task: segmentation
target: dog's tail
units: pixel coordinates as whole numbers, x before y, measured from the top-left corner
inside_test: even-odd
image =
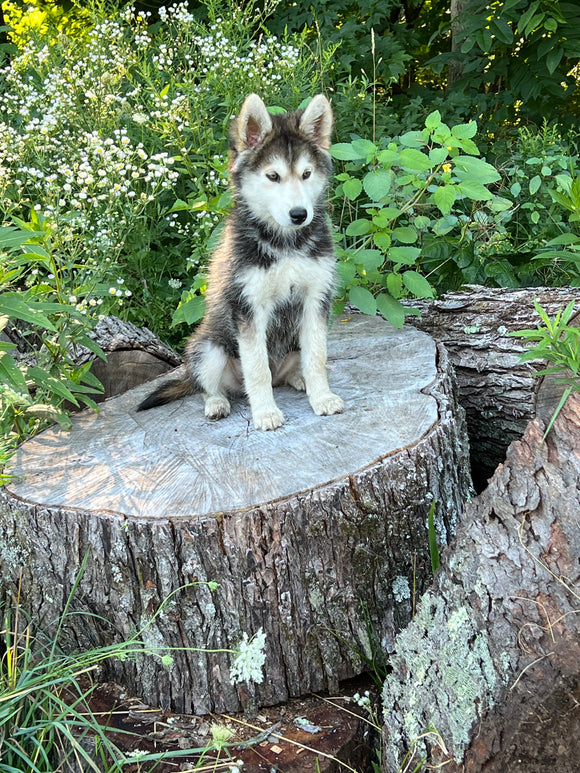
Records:
[[[154,407],[166,404],[173,401],[192,394],[196,391],[190,379],[184,369],[179,375],[163,384],[154,391],[139,404],[136,410],[138,411],[147,410]]]

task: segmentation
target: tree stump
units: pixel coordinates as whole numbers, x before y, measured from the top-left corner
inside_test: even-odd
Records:
[[[503,461],[509,444],[522,436],[528,423],[538,415],[544,417],[556,402],[553,376],[538,378],[533,375],[545,364],[538,362],[521,362],[520,355],[529,346],[523,339],[509,336],[511,332],[536,326],[541,321],[533,306],[536,298],[551,317],[573,300],[580,300],[580,290],[576,288],[521,288],[517,290],[469,286],[464,291],[446,294],[434,301],[415,301],[411,304],[421,310],[421,317],[410,317],[409,322],[446,346],[457,376],[460,403],[466,412],[472,459],[472,472],[475,487],[482,491],[499,463]]]
[[[542,420],[531,421],[521,441],[515,441],[485,491],[467,507],[453,544],[445,551],[436,581],[422,599],[415,619],[398,638],[391,671],[384,685],[384,744],[383,769],[387,773],[396,773],[406,757],[405,768],[412,771],[424,756],[432,766],[454,773],[503,773],[509,771],[576,773],[580,756],[580,566],[580,487],[580,394],[571,395],[544,443]]]
[[[96,357],[87,348],[76,354],[79,362],[93,361],[91,370],[104,387],[104,393],[95,397],[97,402],[119,394],[163,374],[180,364],[181,360],[178,354],[163,342],[147,328],[138,328],[132,324],[111,316],[101,318],[90,334],[108,356],[106,362]]]
[[[212,424],[205,419],[200,395],[139,414],[134,409],[152,385],[139,387],[103,403],[99,416],[85,411],[75,416],[70,433],[54,427],[27,441],[19,450],[12,472],[17,476],[0,495],[0,574],[4,594],[15,593],[22,569],[20,597],[28,613],[50,632],[61,614],[87,550],[87,565],[70,608],[86,614],[67,617],[63,643],[68,649],[106,644],[140,631],[143,645],[173,657],[173,666],[165,669],[158,658],[144,656],[108,665],[106,676],[121,682],[151,705],[166,706],[179,713],[238,710],[255,705],[270,705],[317,690],[336,689],[339,680],[360,674],[378,650],[391,650],[396,632],[410,620],[414,598],[431,580],[426,517],[433,501],[439,540],[450,540],[470,486],[468,454],[463,412],[457,405],[446,351],[425,334],[410,327],[398,332],[381,319],[355,316],[334,324],[329,339],[330,384],[347,402],[345,414],[316,418],[303,394],[282,387],[275,393],[287,423],[275,432],[253,431],[246,400],[234,401],[231,417]],[[264,682],[234,686],[228,675],[233,651],[245,634],[251,636],[261,629],[266,633]],[[200,583],[212,580],[219,584],[216,591]]]

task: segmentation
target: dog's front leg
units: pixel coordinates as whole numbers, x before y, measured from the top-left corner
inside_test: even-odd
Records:
[[[249,400],[254,425],[256,429],[265,430],[272,430],[281,426],[284,422],[284,415],[277,405],[274,399],[272,384],[272,375],[270,370],[266,339],[266,325],[261,323],[256,318],[240,327],[238,340],[240,357],[245,389]]]
[[[328,382],[326,365],[327,359],[327,321],[325,315],[313,305],[305,307],[300,334],[300,340],[302,371],[306,387],[306,391],[313,410],[317,415],[328,415],[342,412],[345,406],[343,400],[331,391]]]

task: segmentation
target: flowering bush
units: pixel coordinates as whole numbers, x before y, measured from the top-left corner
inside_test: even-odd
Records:
[[[177,306],[182,292],[197,291],[204,283],[194,279],[206,261],[208,240],[230,204],[226,173],[227,130],[230,117],[248,91],[259,91],[269,103],[296,104],[310,92],[316,73],[310,55],[291,43],[263,33],[253,5],[237,10],[229,0],[208,1],[206,24],[198,21],[183,2],[159,9],[160,22],[151,23],[150,14],[129,6],[107,18],[95,10],[91,12],[92,27],[84,34],[71,37],[42,27],[28,40],[18,33],[19,52],[0,73],[0,213],[4,222],[29,221],[31,209],[42,215],[61,260],[61,276],[50,278],[42,266],[38,266],[34,281],[52,286],[61,303],[72,297],[84,312],[114,312],[139,324],[148,323],[167,337],[170,318],[167,304]],[[8,21],[17,26],[19,12],[12,6]]]

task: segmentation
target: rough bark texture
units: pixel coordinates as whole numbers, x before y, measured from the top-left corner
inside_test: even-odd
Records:
[[[543,366],[539,363],[520,363],[520,355],[527,346],[523,339],[508,336],[510,332],[534,327],[541,321],[533,306],[536,297],[551,317],[573,299],[580,300],[580,290],[573,288],[539,288],[512,290],[485,288],[473,285],[464,292],[446,294],[439,300],[412,302],[422,310],[421,318],[409,318],[409,322],[446,346],[457,375],[460,402],[466,411],[472,458],[472,471],[475,485],[481,491],[499,463],[503,461],[509,444],[522,436],[526,426],[536,415],[545,416],[544,402],[554,405],[553,380],[534,377],[534,373]]]
[[[20,476],[0,495],[0,572],[4,594],[14,592],[23,569],[21,599],[35,621],[49,628],[61,613],[85,553],[90,553],[72,608],[101,616],[71,616],[66,623],[67,647],[100,645],[141,630],[141,640],[160,654],[171,652],[175,665],[166,670],[154,656],[113,664],[109,674],[150,703],[182,712],[231,711],[250,706],[274,704],[314,690],[335,689],[339,680],[361,673],[372,646],[391,651],[396,631],[410,619],[414,582],[419,593],[431,576],[426,526],[429,507],[434,498],[440,542],[450,539],[469,488],[468,453],[462,410],[456,404],[445,350],[413,327],[397,332],[382,320],[358,317],[336,324],[329,341],[331,386],[348,401],[342,416],[314,417],[304,395],[282,388],[276,395],[288,423],[273,434],[251,430],[244,401],[235,405],[232,417],[214,424],[204,421],[201,399],[196,397],[145,413],[131,412],[147,390],[143,387],[106,402],[99,416],[79,414],[69,435],[54,428],[22,445],[13,471]],[[235,687],[229,679],[230,649],[262,628],[266,634],[265,680],[260,684]],[[214,593],[205,585],[181,586],[211,579],[220,583]]]
[[[499,467],[486,490],[467,507],[454,543],[444,553],[441,570],[432,588],[422,598],[417,616],[397,640],[392,671],[384,685],[384,772],[396,772],[407,754],[408,771],[425,755],[436,765],[443,762],[447,772],[496,773],[518,769],[533,773],[556,770],[560,773],[576,772],[580,755],[580,571],[579,566],[580,548],[580,394],[570,398],[544,444],[542,421],[531,421],[522,439],[511,444],[505,463]]]

